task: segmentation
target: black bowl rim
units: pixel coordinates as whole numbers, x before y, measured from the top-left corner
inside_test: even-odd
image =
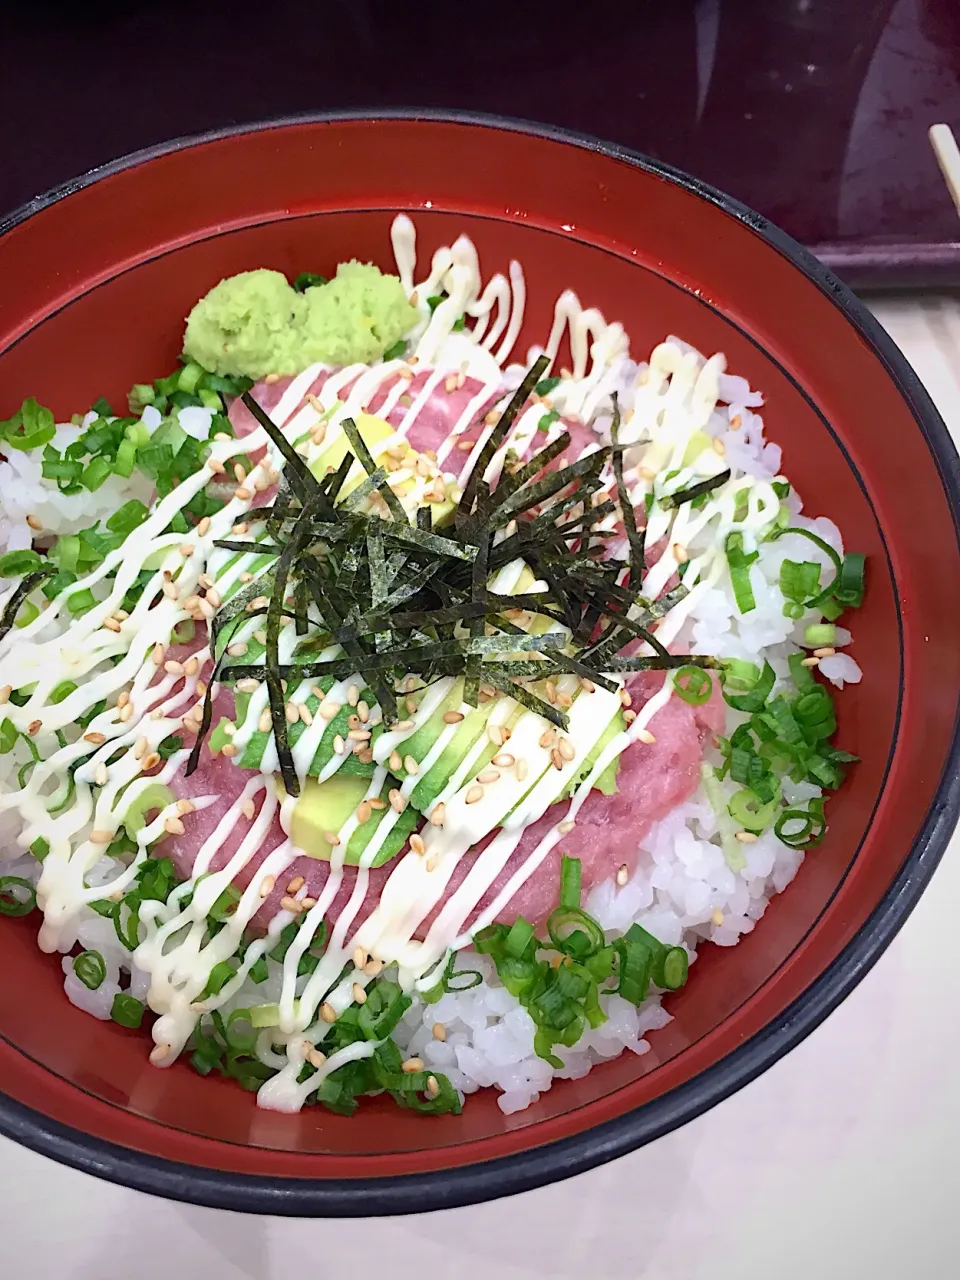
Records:
[[[421,1174],[351,1179],[301,1179],[229,1173],[159,1158],[106,1141],[54,1121],[0,1092],[0,1133],[63,1164],[125,1186],[174,1200],[234,1211],[290,1216],[355,1217],[394,1215],[460,1207],[526,1191],[574,1176],[632,1151],[691,1121],[753,1080],[817,1028],[867,974],[898,933],[936,870],[960,815],[960,724],[958,720],[936,793],[911,848],[890,888],[851,942],[789,1008],[748,1041],[692,1079],[631,1112],[561,1140],[488,1161]],[[671,181],[743,223],[789,261],[829,297],[879,358],[911,409],[936,463],[960,542],[960,458],[946,426],[923,385],[895,343],[869,311],[816,257],[768,220],[725,193],[669,165],[622,146],[548,125],[491,114],[412,108],[307,113],[225,127],[150,146],[93,169],[34,198],[0,220],[0,236],[47,207],[97,181],[175,151],[239,135],[304,124],[386,120],[429,121],[523,133],[601,153]]]

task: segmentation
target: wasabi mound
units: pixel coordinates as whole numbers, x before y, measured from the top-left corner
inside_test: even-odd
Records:
[[[298,294],[281,273],[263,268],[225,278],[197,303],[188,317],[183,350],[193,360],[213,373],[261,379],[270,373],[291,377],[317,361],[339,366],[373,362],[398,341],[419,320],[419,312],[408,302],[400,280],[369,264],[353,261],[340,264],[334,279]]]

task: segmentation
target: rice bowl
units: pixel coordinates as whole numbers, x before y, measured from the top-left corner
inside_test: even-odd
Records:
[[[226,391],[222,406],[160,404],[157,423],[148,403],[120,419],[123,431],[161,432],[158,444],[168,443],[171,421],[185,433],[204,467],[208,453],[233,473],[243,440],[242,475],[230,475],[231,494],[214,467],[203,489],[228,505],[194,519],[188,531],[174,530],[165,550],[170,563],[148,563],[155,578],[147,605],[104,598],[82,575],[67,584],[63,605],[22,597],[40,611],[21,628],[12,627],[3,644],[30,665],[24,634],[41,639],[60,614],[68,625],[54,638],[61,648],[71,631],[92,671],[91,634],[104,631],[123,654],[144,629],[136,675],[107,692],[102,722],[55,724],[67,739],[85,740],[72,726],[105,738],[81,748],[76,789],[94,795],[114,784],[96,779],[119,768],[114,737],[127,747],[131,778],[170,790],[168,803],[144,810],[145,824],[132,836],[117,810],[112,831],[100,808],[67,851],[43,852],[43,868],[19,855],[4,871],[31,884],[39,878],[44,948],[65,954],[62,979],[72,1002],[108,1020],[120,996],[120,1021],[140,1003],[145,1024],[156,1013],[152,1061],[179,1074],[193,1065],[208,1074],[220,1068],[256,1093],[261,1105],[290,1111],[315,1101],[338,1108],[384,1089],[403,1105],[416,1098],[415,1109],[471,1113],[477,1090],[495,1086],[498,1111],[515,1115],[552,1097],[559,1079],[580,1081],[627,1049],[638,1062],[661,1057],[657,1035],[669,1036],[673,1005],[696,991],[709,940],[728,948],[750,933],[763,934],[769,900],[788,887],[804,860],[819,858],[818,842],[832,819],[833,803],[821,807],[824,782],[782,763],[783,749],[764,754],[756,734],[750,751],[742,728],[775,705],[812,695],[818,708],[815,761],[831,791],[849,770],[852,788],[873,766],[847,724],[845,685],[860,683],[860,645],[866,689],[877,669],[869,659],[876,632],[863,633],[858,612],[864,579],[859,549],[866,550],[866,601],[885,590],[870,538],[844,546],[848,508],[815,508],[812,518],[800,502],[777,447],[777,425],[759,399],[768,385],[727,375],[714,346],[700,352],[672,334],[673,325],[665,319],[659,341],[631,353],[616,311],[599,313],[588,290],[578,282],[575,306],[566,290],[547,324],[534,287],[527,290],[534,326],[497,361],[484,343],[482,300],[490,276],[482,272],[460,300],[449,264],[433,278],[425,263],[406,280],[402,255],[382,267],[398,273],[408,297],[426,291],[417,323],[404,334],[406,349],[344,374],[332,363]],[[641,597],[651,607],[661,600],[670,606],[631,619],[661,641],[595,648],[617,610],[613,595],[604,608],[571,620],[559,606],[576,584],[576,564],[555,595],[557,556],[542,561],[549,578],[519,579],[537,566],[515,555],[484,578],[484,591],[498,597],[499,611],[480,615],[486,630],[508,620],[512,651],[487,634],[474,649],[509,677],[511,661],[526,692],[547,704],[535,708],[480,678],[471,696],[462,697],[469,670],[470,617],[452,621],[452,604],[437,596],[431,607],[448,611],[431,634],[430,645],[449,645],[442,653],[425,653],[417,671],[396,671],[389,694],[414,706],[390,716],[375,696],[370,673],[341,671],[342,657],[312,645],[310,627],[327,636],[332,620],[307,614],[303,641],[314,667],[304,689],[289,690],[279,706],[291,733],[277,725],[268,688],[272,678],[290,681],[290,658],[254,637],[259,618],[240,619],[241,634],[223,635],[223,647],[236,649],[212,681],[203,665],[204,629],[228,602],[231,585],[220,570],[234,557],[234,591],[247,586],[254,602],[256,567],[249,582],[238,581],[257,555],[211,544],[252,537],[243,516],[272,502],[285,466],[278,443],[261,421],[249,432],[242,419],[244,395],[296,446],[306,441],[304,465],[307,470],[346,433],[353,452],[345,476],[356,489],[364,484],[363,446],[378,465],[394,451],[397,467],[381,466],[402,491],[410,528],[421,528],[422,494],[440,517],[431,535],[464,547],[467,518],[457,516],[466,497],[474,529],[486,503],[497,502],[498,483],[522,471],[538,447],[551,448],[564,432],[568,443],[525,476],[523,484],[541,484],[561,467],[581,467],[550,492],[539,490],[539,503],[574,497],[567,485],[586,478],[597,486],[566,507],[585,515],[595,494],[601,512],[595,533],[608,583],[619,586],[609,564],[619,557],[621,581],[627,581],[635,544],[625,523],[618,463],[638,529],[646,539]],[[337,754],[336,737],[362,745],[348,753],[367,783],[350,810],[356,828],[421,814],[401,845],[379,864],[338,866],[337,844],[350,848],[352,831],[322,826],[318,834],[328,847],[308,858],[292,852],[310,842],[300,829],[297,845],[275,816],[302,803],[296,792],[311,793],[341,770],[318,776]],[[63,511],[72,495],[28,493],[24,450],[17,473],[0,476],[15,495],[10,504],[13,564],[38,571],[24,556],[48,557],[54,538],[76,539],[96,517],[110,519],[128,503],[139,503],[148,514],[136,528],[148,529],[158,507],[143,476],[124,478],[142,485],[136,496],[122,485],[104,493],[103,507]],[[500,742],[492,738],[460,778],[448,773],[428,798],[432,740],[426,725],[439,719],[450,742],[469,724],[507,728]],[[44,669],[46,691],[22,717],[13,707],[15,773],[28,766],[26,737],[51,757],[66,749],[43,743],[44,721],[68,716],[73,690],[59,702],[48,696],[66,677]],[[403,900],[394,917],[416,915],[399,934],[380,908],[392,875],[405,864],[423,878],[443,871],[445,884],[432,898],[421,889]],[[533,977],[552,990],[551,973],[578,973],[591,960],[595,987],[562,993],[575,1006],[551,1021],[540,998],[520,981]],[[683,412],[674,413],[673,430],[683,418],[680,467],[670,466],[656,411],[645,419],[644,396],[663,395],[672,385]],[[141,556],[135,528],[105,554],[103,579],[126,572],[132,581],[158,546],[144,542]],[[354,1034],[365,991],[382,989],[389,994],[397,1016],[384,1037]],[[238,944],[221,958],[216,946],[195,973],[157,940],[163,930],[179,945],[194,924],[201,926],[198,954],[218,938]],[[746,490],[762,495],[753,502],[757,532],[729,543],[731,525],[716,537],[723,502],[750,508]],[[81,435],[112,427],[115,415],[100,406],[94,421],[57,427],[51,445],[62,460]],[[163,895],[140,894],[133,904],[122,899],[147,867],[169,859],[172,870]],[[229,376],[188,360],[173,373],[197,390],[225,394],[203,379]],[[504,820],[532,790],[539,786],[540,808],[528,806],[512,851],[506,848]],[[567,325],[590,312],[594,328],[578,362],[576,339],[558,360]],[[370,1060],[389,1039],[395,1047],[378,1080],[343,1067]],[[513,312],[518,274],[506,264],[492,296],[508,296],[502,335]],[[364,506],[383,486],[372,477],[345,523],[386,519]],[[545,682],[528,670],[532,656],[580,665]],[[117,839],[121,830],[129,846],[92,860],[89,834]],[[368,614],[374,577],[364,561],[356,578],[358,606]],[[321,707],[340,701],[333,717],[352,707],[328,746]],[[614,702],[620,721],[601,749],[620,739],[607,758],[591,754],[603,737]],[[834,582],[845,597],[843,618],[823,614]],[[63,607],[74,591],[91,590],[95,604],[72,613]],[[230,1072],[230,1053],[248,1049],[258,1067]],[[432,258],[465,254],[464,241],[452,233]],[[572,934],[548,924],[559,910],[579,913]],[[32,683],[14,666],[9,694],[19,702]],[[237,439],[214,440],[213,418],[226,415]],[[515,505],[519,525],[543,517],[539,504]],[[35,825],[10,834],[30,845],[50,838]],[[165,637],[153,637],[157,607],[173,611]],[[211,827],[225,815],[235,843],[222,836],[207,847]],[[265,848],[260,834],[238,855],[245,831],[258,824],[272,835]],[[525,378],[527,382],[502,439],[495,432]],[[828,712],[832,689],[841,720],[840,737],[834,740]],[[461,590],[462,579],[445,570],[436,581],[447,592]],[[328,936],[297,973],[323,920]],[[471,462],[488,483],[489,491],[470,490]],[[231,1084],[202,1080],[206,1087],[238,1093],[238,1107],[251,1105]],[[293,409],[312,419],[295,424],[280,402],[288,392]],[[159,399],[178,385],[164,374],[153,387]],[[375,440],[364,414],[387,424],[387,432]],[[494,798],[509,774],[516,793],[507,801]],[[363,805],[380,800],[388,818],[373,819]],[[505,523],[492,531],[491,549],[511,536]],[[140,365],[127,376],[154,377],[164,369]],[[446,334],[437,339],[446,299],[452,301]],[[13,887],[8,900],[30,904],[29,891]],[[256,1049],[243,1015],[256,1010]],[[613,764],[613,790],[594,786]],[[247,695],[246,716],[224,699]],[[33,515],[31,546],[25,546],[21,527]],[[336,459],[318,466],[319,477],[336,474]],[[296,522],[288,511],[281,538],[292,537]],[[195,624],[192,638],[173,631],[185,621]],[[544,608],[547,630],[539,630],[534,603]],[[578,1034],[567,1043],[557,1034],[573,1023]],[[151,723],[150,714],[164,706],[164,692],[174,704]],[[535,638],[555,634],[565,626],[567,643]],[[453,668],[438,672],[437,661],[454,662],[451,646],[459,649]],[[420,735],[416,750],[402,751],[405,738]],[[266,480],[256,500],[246,481]],[[403,218],[395,226],[394,243],[408,233]],[[848,746],[866,758],[860,766],[846,757]],[[759,787],[744,798],[747,770]],[[363,895],[352,893],[366,870],[369,879]],[[349,1088],[318,1087],[327,1079],[337,1084],[349,1076]],[[658,447],[667,455],[662,464],[644,451]],[[487,851],[498,843],[503,855],[498,866]],[[227,960],[218,989],[212,970]],[[628,805],[627,822],[617,815],[618,799]],[[607,665],[588,666],[593,652],[599,652]],[[517,760],[525,762],[529,776],[516,778]],[[123,774],[116,788],[125,795],[131,779]],[[351,1124],[358,1123],[370,1103],[363,1100]],[[296,614],[297,587],[294,582],[288,608]],[[293,615],[285,630],[296,637],[299,624]],[[218,903],[221,917],[210,923],[209,908]],[[508,564],[514,565],[515,584],[502,575]],[[522,597],[515,607],[502,602],[510,593]],[[763,789],[772,772],[777,796]],[[373,395],[356,394],[357,377]],[[576,779],[572,801],[560,795]],[[284,754],[294,762],[293,773],[284,772]],[[563,544],[574,561],[578,542]],[[442,1122],[415,1116],[428,1129]],[[536,366],[544,346],[549,367]],[[533,966],[518,977],[515,962]],[[354,250],[346,241],[339,249],[344,258]],[[484,432],[494,443],[484,457]],[[26,795],[36,770],[26,770]],[[676,996],[663,994],[673,986],[685,986]],[[195,411],[207,410],[206,430]],[[437,804],[448,807],[431,823]],[[349,418],[359,436],[341,425]],[[28,388],[43,401],[42,386]],[[461,905],[443,916],[452,899]],[[205,678],[212,691],[196,689]],[[393,645],[401,632],[390,626]],[[638,970],[635,956],[647,950]]]

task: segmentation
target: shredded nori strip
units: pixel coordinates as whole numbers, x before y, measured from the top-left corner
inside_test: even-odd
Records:
[[[24,577],[8,601],[0,618],[0,641],[6,636],[13,626],[21,605],[33,589],[43,581],[57,573],[56,565],[51,564],[33,572]]]
[[[621,422],[618,393],[614,392],[612,397],[613,403],[613,419],[611,429],[611,438],[613,446],[612,462],[621,514],[630,550],[630,564],[628,581],[631,588],[639,588],[645,562],[645,535],[638,530],[635,511],[630,499],[623,475],[623,457],[619,439],[619,431]]]
[[[687,488],[666,496],[660,499],[660,504],[664,509],[677,508],[688,502],[694,501],[720,487],[730,479],[731,473],[730,469],[725,469],[714,476]]]
[[[542,356],[526,375],[481,448],[450,527],[434,527],[434,509],[426,503],[410,518],[351,418],[341,423],[352,450],[320,479],[247,392],[242,399],[289,465],[273,504],[247,513],[242,520],[261,525],[263,542],[232,537],[216,540],[225,551],[272,557],[268,569],[223,604],[212,626],[215,678],[226,683],[255,673],[266,680],[280,769],[289,793],[299,790],[287,733],[284,682],[356,676],[374,693],[387,725],[399,719],[397,695],[412,674],[419,690],[446,676],[463,679],[463,701],[478,706],[481,684],[490,686],[563,728],[569,723],[564,711],[536,691],[543,681],[571,674],[615,693],[614,673],[716,665],[712,658],[670,654],[650,629],[687,592],[682,587],[653,602],[640,595],[645,546],[624,479],[619,404],[613,396],[612,444],[551,470],[571,444],[566,430],[524,462],[507,463],[494,486],[483,477],[549,362]],[[220,632],[265,611],[267,642],[264,658],[225,663]],[[523,559],[542,587],[513,596],[493,592],[488,584],[497,571],[515,559]],[[605,548],[617,530],[600,526],[618,513],[627,535],[627,559],[608,558]],[[283,618],[295,621],[297,641],[291,661],[280,663],[278,644]],[[563,626],[536,636],[515,624],[522,610]],[[211,719],[211,679],[190,771]],[[357,462],[368,474],[345,496],[342,488]],[[621,657],[624,646],[641,641],[654,652]],[[250,604],[263,595],[269,603],[250,612]],[[341,650],[329,659],[317,655],[330,647]],[[611,468],[617,494],[608,493]]]

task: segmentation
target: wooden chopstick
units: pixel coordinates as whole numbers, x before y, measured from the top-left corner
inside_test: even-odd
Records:
[[[942,123],[931,127],[928,132],[929,139],[945,181],[958,213],[960,215],[960,150],[953,132],[949,125]]]

